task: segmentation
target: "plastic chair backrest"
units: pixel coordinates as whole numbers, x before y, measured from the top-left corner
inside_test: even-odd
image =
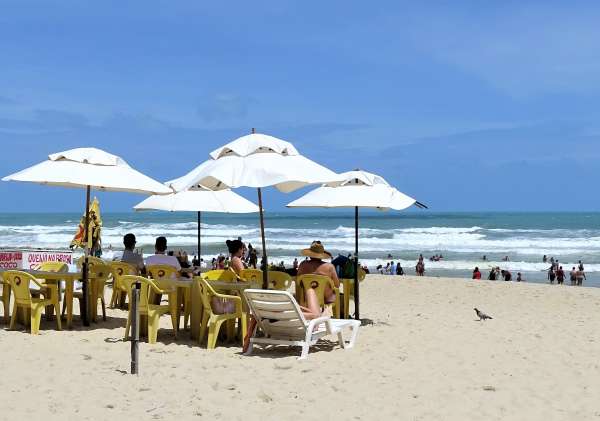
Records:
[[[239,276],[243,281],[255,283],[262,282],[262,270],[256,269],[245,269],[240,272]]]
[[[115,279],[121,276],[126,275],[137,275],[138,273],[137,267],[125,262],[113,261],[108,263],[111,269],[112,274]]]
[[[104,264],[108,263],[103,260],[103,259],[92,256],[88,256],[88,264],[90,267],[96,264]],[[76,264],[78,269],[81,269],[85,258],[85,256],[81,256],[77,261]]]
[[[299,307],[297,302],[289,292],[282,291],[247,289],[243,293],[251,310],[259,325],[268,337],[302,340],[306,339],[307,322]]]
[[[172,279],[177,277],[178,273],[177,269],[174,267],[169,265],[165,265],[159,264],[161,265],[151,265],[147,266],[147,270],[149,277],[155,280]]]
[[[297,298],[300,305],[305,305],[305,291],[309,288],[313,288],[319,301],[320,306],[325,306],[325,289],[328,284],[333,290],[335,288],[332,280],[328,276],[312,274],[305,274],[303,275],[297,276],[296,282],[297,282],[299,286],[300,296]]]
[[[140,298],[138,303],[138,307],[140,312],[147,313],[148,309],[149,298],[149,291],[152,287],[155,291],[159,291],[159,289],[154,282],[150,279],[135,275],[123,275],[121,279],[122,284],[124,285],[127,291],[129,301],[131,304],[132,296],[132,288],[134,288],[135,283],[139,281],[141,283],[140,294]]]
[[[104,297],[104,293],[106,284],[111,274],[111,268],[106,262],[102,261],[102,263],[95,262],[91,263],[90,261],[89,276],[97,286],[97,297]]]
[[[60,273],[68,272],[68,266],[66,263],[62,262],[54,262],[48,261],[40,264],[40,268],[39,269],[40,271],[53,272],[62,272]]]
[[[15,304],[26,305],[30,305],[32,301],[31,293],[29,288],[31,282],[41,286],[32,275],[25,272],[13,270],[9,270],[1,274],[6,282],[10,283],[15,299]]]
[[[211,281],[237,282],[237,278],[236,274],[230,270],[211,270],[201,274],[201,278]]]
[[[279,271],[268,271],[267,278],[268,276],[268,284],[270,289],[280,290],[284,291],[289,289],[292,281],[292,277],[288,273]]]

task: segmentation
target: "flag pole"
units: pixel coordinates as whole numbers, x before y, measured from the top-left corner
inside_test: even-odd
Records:
[[[358,206],[355,206],[355,245],[354,268],[354,293],[355,313],[354,317],[356,320],[360,320],[359,311],[359,287],[358,258],[358,254],[359,216],[359,211]]]
[[[89,252],[88,241],[90,201],[91,186],[87,184],[86,191],[86,205],[84,229],[84,261],[82,267],[82,292],[81,315],[82,321],[84,326],[89,326],[90,324],[88,316],[88,298],[89,286],[88,287],[89,274],[88,260]]]

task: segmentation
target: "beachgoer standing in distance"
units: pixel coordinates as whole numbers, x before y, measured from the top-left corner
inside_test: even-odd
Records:
[[[572,269],[570,273],[570,282],[572,286],[575,286],[576,284],[576,280],[577,272],[575,267],[572,267]]]
[[[581,260],[579,260],[578,263],[578,269],[583,272],[584,270],[584,266]]]
[[[559,266],[559,268],[556,272],[556,276],[557,284],[564,284],[564,282],[565,274],[563,269],[562,266]]]
[[[547,278],[550,282],[552,284],[554,283],[555,277],[556,276],[554,270],[553,266],[551,267],[550,267],[547,274]]]
[[[585,280],[586,278],[584,271],[578,269],[576,272],[576,285],[578,286],[582,286],[583,282],[584,278]]]

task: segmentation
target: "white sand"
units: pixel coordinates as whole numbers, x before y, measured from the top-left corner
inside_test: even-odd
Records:
[[[239,345],[222,346],[211,352],[186,339],[174,343],[166,316],[156,345],[141,344],[141,376],[128,376],[130,343],[120,341],[124,332],[125,312],[109,310],[110,321],[93,325],[92,330],[54,331],[54,322],[43,322],[41,335],[35,337],[20,331],[0,331],[0,353],[2,361],[0,418],[57,419],[117,419],[136,417],[143,419],[297,419],[305,415],[315,419],[502,420],[573,420],[600,419],[600,289],[497,282],[405,277],[369,276],[362,286],[362,315],[375,323],[362,328],[356,349],[345,351],[327,344],[310,354],[308,361],[298,362],[299,349],[258,352],[252,357],[241,356]],[[493,321],[475,322],[474,305],[495,317]]]

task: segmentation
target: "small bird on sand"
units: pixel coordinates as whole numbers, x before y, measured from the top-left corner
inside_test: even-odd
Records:
[[[492,317],[482,312],[476,308],[474,308],[475,311],[477,316],[479,317],[480,321],[488,319],[493,319]]]

